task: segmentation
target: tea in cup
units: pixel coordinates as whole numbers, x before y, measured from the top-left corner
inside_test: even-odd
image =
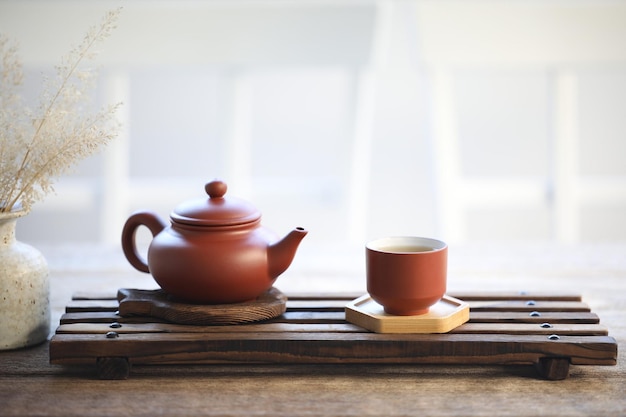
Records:
[[[366,262],[367,290],[371,298],[383,307],[386,313],[393,315],[419,315],[427,313],[430,307],[438,302],[444,295],[446,291],[447,269],[447,244],[435,239],[419,237],[405,236],[403,237],[387,237],[371,241],[366,244]]]

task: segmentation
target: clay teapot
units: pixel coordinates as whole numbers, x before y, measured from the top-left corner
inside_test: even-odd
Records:
[[[156,214],[150,211],[136,212],[127,219],[122,232],[122,247],[127,260],[139,271],[150,273],[163,290],[181,301],[203,304],[235,303],[253,300],[271,287],[278,276],[288,268],[292,261],[299,243],[308,232],[299,226],[281,239],[260,225],[261,213],[247,201],[231,197],[226,198],[227,185],[223,181],[215,180],[206,184],[205,189],[209,197],[183,202],[171,212],[169,226]],[[154,236],[147,250],[147,262],[138,252],[135,241],[135,234],[139,226],[146,226]]]

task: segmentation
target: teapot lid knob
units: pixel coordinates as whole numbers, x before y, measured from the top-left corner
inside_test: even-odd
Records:
[[[205,185],[205,190],[208,195],[212,198],[222,198],[225,194],[227,190],[227,186],[226,183],[220,180],[213,180]]]

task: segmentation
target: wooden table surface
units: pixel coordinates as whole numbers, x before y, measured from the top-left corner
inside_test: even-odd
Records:
[[[120,381],[98,380],[93,367],[67,367],[49,364],[48,343],[33,348],[0,353],[0,416],[40,415],[65,416],[116,415],[121,416],[274,415],[358,415],[509,416],[549,415],[554,416],[626,415],[626,362],[620,351],[617,366],[571,366],[569,379],[558,381],[538,380],[532,367],[423,365],[417,366],[359,365],[227,365],[133,366],[131,379]],[[568,291],[580,293],[621,347],[626,340],[626,244],[562,246],[550,244],[473,245],[450,246],[448,291]],[[56,328],[63,310],[75,292],[84,291],[113,293],[119,288],[155,288],[152,278],[135,271],[127,264],[117,247],[40,247],[51,265],[52,331]],[[362,248],[310,248],[304,244],[292,266],[275,284],[284,292],[364,292]]]

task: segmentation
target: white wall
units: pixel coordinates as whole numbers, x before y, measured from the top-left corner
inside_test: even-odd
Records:
[[[39,204],[17,230],[20,238],[30,242],[115,241],[126,217],[135,209],[152,208],[166,216],[181,200],[202,195],[204,182],[219,175],[231,185],[229,193],[252,200],[264,213],[263,224],[281,234],[298,225],[310,229],[309,244],[350,242],[356,245],[369,238],[392,234],[419,234],[451,240],[540,240],[599,241],[626,240],[626,166],[622,161],[626,151],[626,1],[188,1],[0,1],[0,30],[19,39],[30,82],[51,65],[109,8],[124,5],[118,29],[101,51],[102,81],[96,99],[121,97],[125,102],[127,132],[106,153],[81,164],[78,172],[58,182],[58,194]]]

